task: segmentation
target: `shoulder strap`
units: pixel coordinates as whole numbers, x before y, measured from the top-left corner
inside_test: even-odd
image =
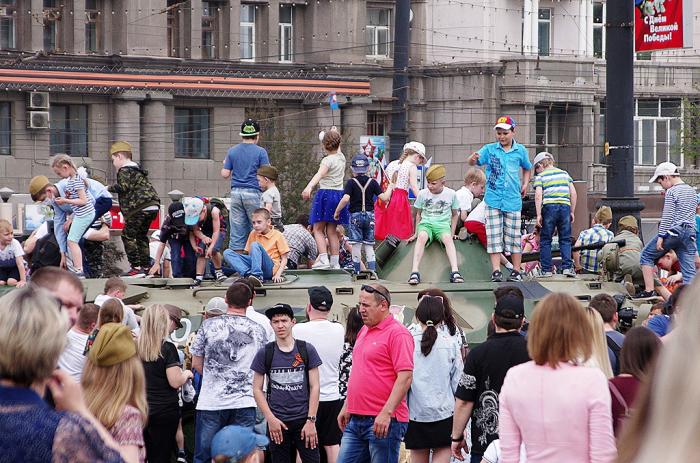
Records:
[[[362,196],[362,212],[366,212],[365,200],[365,196],[366,190],[370,182],[370,181],[369,177],[368,180],[364,186],[362,186],[355,176],[352,179],[357,185],[360,188]]]
[[[621,348],[611,337],[606,334],[606,342],[608,347],[613,353],[616,361],[613,370],[614,375],[619,375],[620,364],[619,353],[620,355]]]
[[[609,387],[611,392],[616,399],[622,406],[624,409],[624,416],[629,418],[630,412],[628,406],[624,398],[618,388],[613,384],[615,383],[608,381]]]
[[[296,340],[297,345],[297,349],[301,357],[305,367],[304,369],[305,373],[305,379],[307,387],[308,391],[310,387],[309,378],[309,373],[308,369],[309,363],[307,345],[306,341],[302,340]]]
[[[265,344],[265,364],[267,380],[267,389],[266,393],[268,402],[269,403],[271,388],[271,382],[270,373],[272,365],[274,354],[274,349],[275,341]]]

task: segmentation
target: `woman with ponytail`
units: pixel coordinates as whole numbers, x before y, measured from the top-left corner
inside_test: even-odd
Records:
[[[406,448],[411,450],[411,463],[448,463],[450,459],[450,437],[454,408],[454,396],[463,367],[462,359],[457,342],[439,327],[445,320],[443,298],[426,294],[420,299],[416,312],[417,323],[412,331],[415,343],[413,381],[408,393],[409,421],[408,429],[404,439]]]

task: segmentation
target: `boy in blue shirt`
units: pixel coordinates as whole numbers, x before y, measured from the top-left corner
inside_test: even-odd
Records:
[[[503,275],[500,269],[500,256],[502,252],[510,252],[514,268],[506,281],[522,281],[522,276],[518,270],[521,263],[521,245],[520,247],[522,197],[525,193],[530,179],[532,165],[529,160],[527,149],[513,140],[516,123],[510,116],[501,116],[494,127],[497,142],[485,145],[479,151],[472,154],[468,159],[469,165],[486,165],[486,190],[484,198],[486,205],[486,221],[487,247],[493,270],[491,280],[495,282],[503,282]]]

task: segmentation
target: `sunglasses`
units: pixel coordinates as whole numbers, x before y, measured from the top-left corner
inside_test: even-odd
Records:
[[[369,285],[361,285],[361,290],[371,294],[377,293],[378,294],[382,297],[390,304],[390,297],[382,291],[375,288]]]
[[[418,301],[419,303],[423,301],[424,299],[427,300],[435,299],[439,300],[440,304],[444,302],[444,298],[441,296],[435,296],[427,294],[422,295],[424,296],[419,297]]]

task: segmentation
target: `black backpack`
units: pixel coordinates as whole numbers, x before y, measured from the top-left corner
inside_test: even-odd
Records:
[[[276,342],[273,341],[266,344],[265,349],[265,366],[268,379],[267,393],[268,405],[271,391],[271,381],[269,375],[271,370],[274,353],[274,349]],[[309,383],[308,368],[309,362],[306,342],[302,340],[295,340],[297,349],[305,366],[305,380],[308,391]]]
[[[621,348],[611,337],[606,334],[606,340],[608,348],[613,352],[615,360],[615,365],[612,365],[613,369],[613,373],[615,376],[619,375],[620,365],[620,356]]]
[[[59,266],[61,259],[61,251],[54,233],[53,222],[52,220],[47,221],[48,234],[37,241],[33,253],[32,251],[31,268],[32,273],[42,267],[51,266]]]

